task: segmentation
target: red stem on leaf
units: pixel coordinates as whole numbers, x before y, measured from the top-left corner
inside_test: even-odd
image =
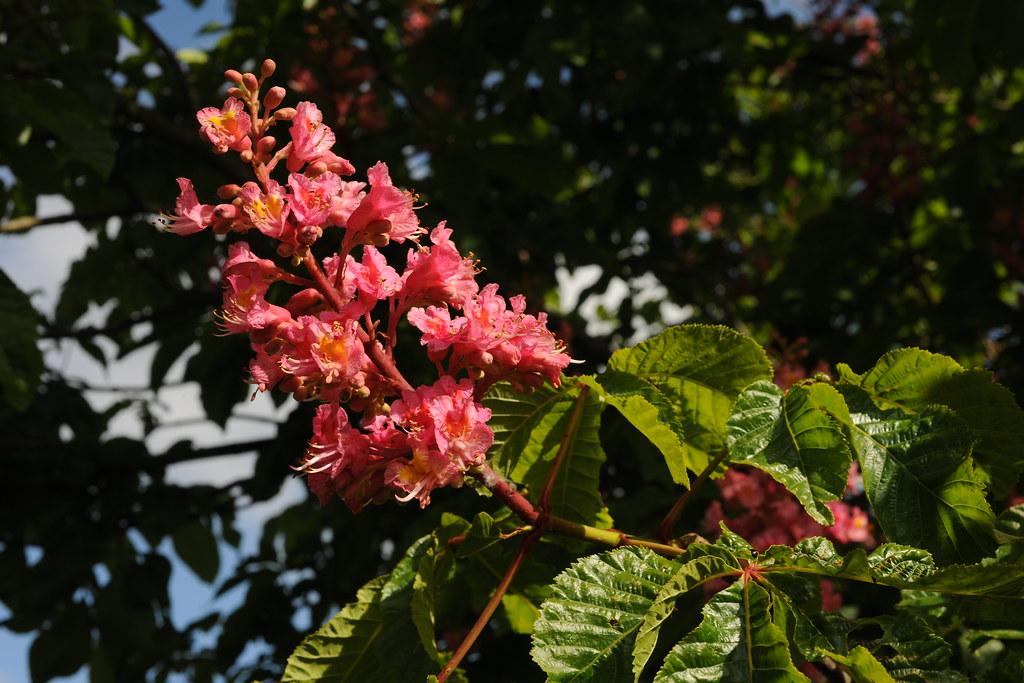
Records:
[[[543,533],[543,528],[538,528],[525,537],[517,553],[485,607],[474,624],[452,656],[438,675],[437,679],[439,683],[444,683],[468,653],[493,615],[528,553]]]

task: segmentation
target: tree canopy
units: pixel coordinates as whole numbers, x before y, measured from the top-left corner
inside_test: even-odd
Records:
[[[3,627],[36,636],[29,657],[34,681],[88,668],[93,681],[140,680],[180,673],[192,680],[276,678],[307,631],[296,614],[318,626],[356,596],[368,613],[414,597],[368,581],[401,560],[420,562],[430,545],[488,523],[467,492],[439,492],[428,511],[388,504],[362,516],[309,498],[278,512],[229,575],[220,572],[220,546],[239,546],[238,511],[278,495],[305,447],[313,406],[298,404],[273,436],[201,447],[188,438],[157,452],[146,439],[162,425],[154,409],[168,384],[195,383],[207,421],[223,427],[251,393],[239,379],[249,356],[245,342],[214,336],[212,310],[221,300],[215,268],[227,251],[168,236],[154,227],[154,217],[172,208],[181,172],[210,188],[238,179],[242,168],[233,157],[212,155],[196,131],[195,111],[221,89],[224,70],[274,57],[278,82],[322,108],[340,134],[336,151],[363,168],[389,159],[397,184],[417,190],[424,226],[444,218],[487,269],[481,277],[548,309],[582,374],[602,370],[602,392],[627,406],[642,361],[612,352],[682,320],[736,327],[769,348],[776,371],[796,380],[836,365],[855,424],[885,419],[867,370],[895,346],[919,346],[989,370],[1016,395],[1024,395],[1024,248],[1024,46],[1019,37],[1024,5],[1008,0],[817,2],[808,10],[770,13],[762,2],[516,2],[236,0],[230,23],[200,29],[217,38],[210,50],[172,50],[151,20],[157,0],[0,2],[0,74],[9,102],[0,114],[0,241],[68,219],[82,223],[92,243],[72,267],[52,313],[0,272],[0,517],[0,600],[9,612]],[[604,502],[622,528],[652,529],[677,496],[654,445],[637,442],[648,423],[625,410],[605,412],[599,427],[606,452],[624,454],[599,472]],[[465,670],[486,680],[536,680],[524,632],[562,629],[557,599],[570,599],[569,578],[559,578],[553,596],[511,592],[502,625],[483,634],[480,657]],[[53,359],[70,347],[106,365],[146,347],[154,352],[149,374],[102,403]],[[244,590],[238,609],[175,623],[169,586],[171,552],[220,592]],[[174,484],[166,474],[176,464],[255,451],[255,474],[223,486]],[[707,464],[716,439],[754,442],[772,421],[724,425],[682,424],[707,439],[686,445],[673,476],[680,483]],[[468,623],[482,607],[513,553],[496,546],[475,555],[460,613]],[[616,561],[622,571],[669,581],[658,558],[635,548],[573,566],[603,576]],[[668,664],[691,658],[700,632],[742,601],[768,600],[730,588],[707,604],[700,627],[669,654]],[[981,478],[1003,501],[1017,483],[998,469],[1012,436],[974,447]],[[944,384],[922,401],[955,410],[978,380],[956,368],[959,385]],[[802,473],[819,522],[829,514],[823,490],[839,494],[843,485]],[[797,394],[776,395],[767,383],[742,406],[785,412]],[[41,196],[65,196],[69,215],[37,219]],[[940,561],[956,553],[939,531],[904,529],[931,542]],[[143,425],[140,437],[111,433],[111,422],[128,413]],[[573,550],[541,547],[525,571],[554,578],[542,557]],[[735,402],[748,381],[719,392]],[[558,671],[557,656],[542,651],[536,658]],[[990,547],[963,550],[974,560]],[[1012,397],[992,401],[1015,411]],[[729,563],[749,551],[733,547]],[[757,636],[774,638],[770,623]]]

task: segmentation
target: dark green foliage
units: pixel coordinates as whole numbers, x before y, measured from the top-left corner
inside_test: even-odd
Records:
[[[237,511],[279,493],[309,436],[310,407],[298,408],[273,438],[243,445],[257,457],[254,476],[230,487],[172,485],[165,478],[167,464],[232,453],[184,441],[164,452],[106,433],[114,417],[139,413],[148,437],[156,427],[154,397],[172,365],[198,343],[186,370],[212,423],[224,425],[246,396],[244,341],[212,337],[209,313],[220,297],[211,274],[225,243],[177,239],[152,228],[152,215],[172,208],[179,174],[191,177],[207,202],[218,184],[239,179],[239,167],[198,140],[193,111],[218,102],[223,69],[271,55],[281,66],[275,84],[310,73],[302,99],[316,99],[341,126],[337,151],[363,168],[381,158],[422,196],[424,225],[445,217],[506,293],[524,292],[533,307],[556,304],[554,269],[597,264],[603,271],[580,301],[620,278],[631,290],[621,307],[599,310],[591,327],[579,305],[556,320],[586,372],[601,370],[610,349],[665,322],[662,299],[690,307],[695,323],[612,357],[607,372],[595,375],[569,477],[558,482],[562,514],[607,527],[609,507],[636,532],[653,528],[673,499],[681,485],[735,440],[732,458],[776,473],[821,520],[848,456],[864,464],[876,520],[890,540],[926,548],[836,557],[821,543],[790,559],[812,576],[903,577],[902,611],[920,616],[905,633],[895,622],[800,621],[776,588],[763,632],[813,626],[822,637],[793,660],[828,656],[869,680],[880,662],[896,680],[935,680],[952,666],[995,681],[1022,679],[1018,610],[1006,607],[1018,586],[988,598],[936,592],[966,582],[1013,581],[1005,565],[958,566],[1020,547],[1019,513],[1000,511],[1022,473],[1024,426],[1014,395],[1024,390],[1024,350],[1020,307],[1024,116],[1020,2],[967,0],[874,2],[885,50],[860,68],[851,61],[864,44],[766,13],[760,1],[674,3],[439,2],[422,37],[406,35],[407,2],[238,1],[214,48],[181,60],[152,31],[157,0],[0,2],[0,76],[8,102],[0,114],[0,163],[11,172],[0,184],[1,251],[34,222],[40,195],[64,195],[94,243],[70,271],[51,319],[0,274],[0,600],[10,613],[2,627],[35,636],[29,664],[39,682],[88,666],[95,681],[188,679],[273,680],[304,635],[292,622],[301,610],[318,626],[347,604],[332,634],[393,613],[412,675],[435,671],[446,655],[429,647],[470,624],[515,552],[514,523],[469,491],[438,495],[428,512],[388,504],[355,517],[337,505],[296,504],[267,521],[258,545],[229,573],[218,561],[238,540]],[[480,680],[540,680],[526,640],[556,574],[593,547],[560,541],[538,544],[465,672]],[[741,551],[721,545],[691,548],[655,594],[635,633],[646,654],[615,650],[617,673],[654,675],[661,626],[693,630],[698,610],[680,627],[675,606]],[[44,370],[40,351],[60,342],[106,362],[153,344],[151,372],[101,410],[57,364]],[[491,454],[534,497],[557,446],[578,381],[567,377],[563,392],[541,389],[528,400],[552,399],[515,448]],[[169,550],[220,591],[244,590],[239,608],[178,625],[171,617]],[[732,405],[751,382],[771,378],[761,345],[769,344],[776,364],[802,378],[821,360],[875,370],[841,373],[842,396],[824,382],[769,395],[753,423]],[[809,447],[779,431],[788,408],[812,422]],[[402,550],[424,536],[415,559],[389,575],[382,542]],[[664,378],[643,370],[661,351],[667,340],[675,344]],[[414,183],[399,160],[430,156]],[[240,661],[242,651],[260,638],[267,646],[255,660]],[[884,355],[895,345],[921,345],[957,359],[910,350]],[[923,643],[940,657],[922,662],[907,643]],[[446,543],[456,527],[469,538],[453,552]],[[81,318],[99,305],[107,319],[86,326]],[[724,597],[708,611],[737,608]],[[754,340],[715,324],[748,330]],[[495,518],[472,516],[483,505]]]

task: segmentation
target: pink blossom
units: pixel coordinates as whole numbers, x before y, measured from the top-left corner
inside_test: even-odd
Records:
[[[332,200],[341,189],[342,181],[338,175],[330,172],[326,172],[313,178],[301,174],[291,173],[288,181],[291,192],[289,206],[297,221],[302,225],[322,226],[326,224],[330,213]]]
[[[487,451],[493,442],[493,433],[486,423],[491,418],[491,411],[475,401],[473,383],[468,380],[458,381],[446,374],[433,385],[402,393],[402,398],[391,405],[391,420],[407,433],[413,456],[409,461],[396,461],[389,465],[387,475],[388,483],[406,493],[398,500],[407,501],[416,497],[424,508],[429,502],[431,492],[437,488],[449,485],[460,486],[465,471],[483,462]]]
[[[245,113],[243,103],[236,98],[227,98],[222,108],[209,107],[199,110],[196,115],[200,125],[201,132],[213,144],[216,151],[222,153],[230,149],[241,152],[251,148],[251,141],[249,137],[251,122],[249,115]]]
[[[379,162],[367,172],[371,188],[348,218],[346,225],[348,232],[346,239],[351,244],[374,244],[380,246],[386,245],[390,241],[401,243],[424,232],[413,209],[413,194],[400,190],[393,185],[386,164]]]
[[[248,182],[243,185],[240,195],[243,211],[249,222],[261,232],[270,237],[281,240],[285,239],[287,233],[293,230],[288,221],[289,207],[284,189],[275,180],[268,180],[268,192],[264,193],[256,182]]]
[[[414,306],[447,304],[461,309],[464,301],[477,293],[479,289],[475,279],[478,272],[473,258],[463,258],[450,238],[451,232],[443,221],[429,234],[433,246],[409,251],[406,268],[402,276],[403,284],[398,311],[403,312]]]
[[[221,327],[228,334],[246,333],[275,327],[292,320],[290,312],[286,309],[267,302],[264,297],[269,285],[265,279],[240,273],[223,277],[225,289],[223,304],[218,316]]]
[[[820,582],[821,606],[822,611],[827,612],[838,612],[843,604],[842,596],[834,587],[831,581],[822,579]]]
[[[347,225],[351,215],[360,204],[366,195],[363,191],[367,184],[357,181],[343,181],[340,192],[333,197],[330,213],[330,224],[341,226]]]
[[[290,152],[287,161],[287,167],[290,172],[298,172],[305,163],[322,163],[327,170],[342,175],[351,175],[355,170],[349,161],[331,152],[336,140],[334,132],[322,122],[323,114],[315,104],[307,101],[298,103],[289,132],[292,139]]]
[[[826,503],[834,515],[835,521],[833,525],[827,528],[828,535],[839,543],[852,543],[861,544],[869,548],[875,545],[872,525],[865,511],[860,508],[838,501]]]
[[[165,226],[166,230],[182,236],[193,234],[201,231],[207,228],[212,220],[215,206],[200,204],[192,183],[188,178],[177,178],[180,194],[176,201],[175,208],[176,214],[170,217]]]
[[[288,327],[286,339],[290,345],[281,359],[280,366],[284,372],[298,379],[304,385],[317,386],[316,395],[325,400],[336,400],[354,391],[358,393],[366,386],[367,374],[372,369],[372,365],[358,336],[358,325],[356,321],[342,319],[335,314],[323,314],[321,318],[302,315],[298,320],[299,325]]]
[[[400,276],[387,262],[385,258],[378,250],[371,246],[365,246],[361,263],[354,260],[347,266],[359,295],[360,300],[369,312],[378,301],[394,296],[399,290],[402,284]]]
[[[758,509],[764,501],[764,490],[756,477],[731,468],[727,472],[720,485],[723,497],[728,500],[735,501],[748,510]]]
[[[449,371],[455,372],[463,368],[473,368],[488,376],[489,383],[505,379],[525,385],[539,385],[545,378],[558,387],[562,370],[571,362],[563,344],[547,329],[545,313],[536,317],[525,314],[525,300],[522,296],[512,297],[510,311],[504,298],[497,293],[497,285],[489,284],[477,296],[464,300],[464,317],[453,320],[445,308],[412,309],[409,314],[409,321],[424,333],[420,342],[426,346],[431,359],[440,360],[447,348],[453,350]]]

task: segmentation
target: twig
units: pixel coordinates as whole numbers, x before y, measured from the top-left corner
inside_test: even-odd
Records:
[[[484,629],[506,593],[527,554],[543,533],[543,529],[538,528],[525,537],[519,549],[487,604],[468,633],[445,666],[438,675],[437,679],[439,683],[444,683],[461,662],[472,647]]]
[[[16,217],[7,222],[0,224],[0,234],[14,234],[26,232],[35,227],[75,222],[83,222],[114,217],[124,217],[147,211],[141,208],[134,209],[125,209],[114,211],[106,211],[71,213],[45,217],[29,216]]]
[[[728,452],[724,451],[713,459],[690,485],[688,489],[676,502],[659,526],[659,537],[666,541],[670,539],[676,522],[694,493],[710,476],[726,457]]]

